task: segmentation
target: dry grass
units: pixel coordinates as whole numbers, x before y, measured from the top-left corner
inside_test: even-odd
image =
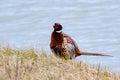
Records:
[[[0,48],[0,80],[120,80],[120,75],[118,75],[114,73],[108,72],[110,71],[100,69],[100,68],[99,64],[96,68],[93,68],[90,66],[81,62],[79,62],[68,60],[67,61],[59,58],[57,58],[50,54],[51,55],[45,54],[47,53],[40,51],[42,52],[37,52],[33,49],[21,50],[12,50],[8,47],[6,48]]]

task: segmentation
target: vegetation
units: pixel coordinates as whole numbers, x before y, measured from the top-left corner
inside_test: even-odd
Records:
[[[33,49],[35,48],[30,49],[20,50],[13,50],[8,47],[4,48],[3,47],[1,48],[0,46],[0,80],[120,80],[120,75],[110,72],[106,70],[102,70],[99,66],[95,67],[94,68],[89,65],[85,64],[81,62],[77,62],[74,60],[67,60],[67,61],[53,56],[52,54],[46,54],[46,53],[42,51],[37,51]]]

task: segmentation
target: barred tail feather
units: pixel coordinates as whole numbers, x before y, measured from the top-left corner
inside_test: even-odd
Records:
[[[99,53],[87,52],[80,52],[81,55],[85,55],[92,56],[105,56],[112,57],[114,56],[103,54]]]

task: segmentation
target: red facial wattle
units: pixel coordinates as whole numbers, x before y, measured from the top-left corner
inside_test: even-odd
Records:
[[[56,29],[60,28],[59,27],[59,24],[55,24],[54,27]]]

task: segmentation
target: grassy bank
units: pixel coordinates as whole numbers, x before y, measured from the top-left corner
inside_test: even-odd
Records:
[[[57,58],[50,54],[51,55],[49,55],[42,51],[35,51],[34,49],[16,50],[12,50],[8,47],[4,48],[0,48],[0,80],[120,80],[120,76],[114,73],[108,72],[110,71],[100,69],[99,66],[95,68],[93,68],[89,65],[85,64],[81,62],[79,62],[68,60],[68,61],[58,58]]]

